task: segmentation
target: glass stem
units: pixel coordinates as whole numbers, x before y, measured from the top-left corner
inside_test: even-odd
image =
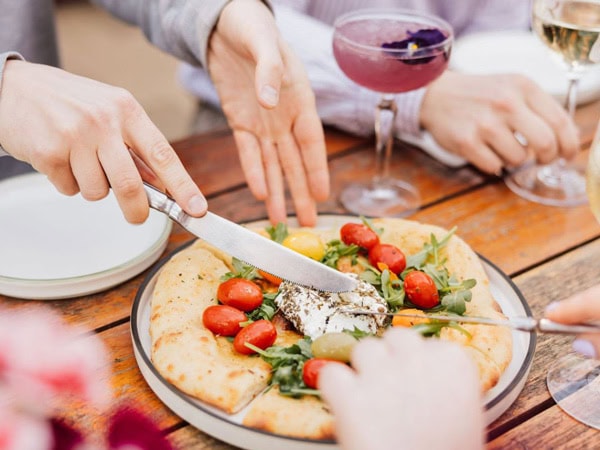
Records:
[[[569,115],[574,119],[577,101],[577,92],[580,76],[580,74],[572,70],[570,70],[567,75],[568,79],[568,87],[565,100],[565,108]],[[564,158],[560,157],[554,162],[549,165],[549,168],[544,175],[547,184],[551,186],[560,186],[562,183],[562,177],[567,164]]]
[[[376,109],[375,120],[376,146],[376,170],[373,182],[375,188],[383,187],[385,181],[389,176],[389,169],[393,144],[393,129],[397,112],[396,104],[393,95],[383,95]]]
[[[577,93],[580,75],[571,71],[568,75],[568,86],[565,103],[565,107],[571,118],[574,118],[575,114]]]

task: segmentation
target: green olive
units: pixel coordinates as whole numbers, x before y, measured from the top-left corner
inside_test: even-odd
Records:
[[[352,350],[358,341],[352,336],[343,332],[330,332],[332,333],[327,333],[315,339],[311,345],[311,349],[314,357],[319,358],[333,359],[344,362],[349,362]]]

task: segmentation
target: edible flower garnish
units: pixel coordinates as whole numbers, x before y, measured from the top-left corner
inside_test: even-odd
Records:
[[[389,50],[403,50],[408,49],[410,56],[405,58],[403,55],[397,55],[397,59],[403,63],[411,65],[424,64],[433,60],[436,55],[433,50],[428,47],[442,42],[448,38],[439,29],[433,28],[431,29],[421,29],[415,32],[407,31],[409,37],[403,40],[383,43],[381,48]],[[386,52],[392,56],[396,56],[394,51]],[[443,56],[447,57],[445,51]]]

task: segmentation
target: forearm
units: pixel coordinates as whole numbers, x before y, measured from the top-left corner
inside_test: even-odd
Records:
[[[19,53],[12,51],[0,53],[0,99],[2,94],[2,82],[4,70],[5,65],[7,60],[16,59],[23,60],[24,58]],[[0,157],[4,156],[9,155],[2,147],[0,138]]]
[[[230,0],[170,0],[166,1],[154,0],[91,0],[96,4],[108,10],[114,15],[132,24],[140,26],[149,41],[163,50],[191,64],[206,67],[206,57],[209,36],[217,22],[222,10]]]

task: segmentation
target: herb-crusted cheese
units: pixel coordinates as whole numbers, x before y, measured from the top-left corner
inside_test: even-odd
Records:
[[[296,328],[300,332],[314,339],[328,332],[339,332],[345,330],[354,330],[355,327],[365,332],[376,333],[380,327],[384,326],[387,317],[383,316],[358,315],[340,311],[350,309],[388,312],[387,304],[374,287],[365,281],[359,280],[357,287],[353,292],[335,293],[322,292],[306,288],[284,281],[280,286],[279,294],[274,301],[281,312]]]

